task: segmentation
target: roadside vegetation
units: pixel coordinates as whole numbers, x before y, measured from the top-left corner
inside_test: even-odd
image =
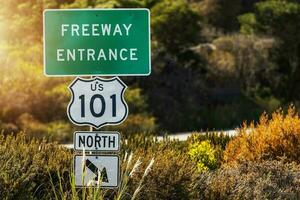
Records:
[[[291,102],[299,109],[300,80],[299,43],[300,6],[298,1],[290,0],[278,0],[250,1],[234,0],[229,1],[213,0],[61,0],[47,1],[21,0],[2,1],[0,8],[0,64],[1,68],[0,79],[0,127],[5,133],[25,131],[35,137],[47,137],[50,141],[71,142],[74,127],[69,122],[66,115],[66,107],[70,99],[70,93],[66,87],[71,83],[72,78],[46,78],[43,73],[42,15],[45,8],[120,8],[145,7],[151,10],[152,74],[147,77],[121,77],[129,87],[125,94],[130,110],[128,119],[120,126],[107,128],[121,131],[126,137],[136,133],[146,132],[159,135],[169,132],[179,132],[207,130],[232,129],[237,127],[244,121],[258,121],[260,115],[265,111],[269,114],[281,106],[285,111]]]
[[[290,107],[289,112],[284,114],[281,110],[274,112],[272,116],[262,115],[259,124],[244,125],[239,131],[238,135],[233,137],[216,134],[202,135],[195,134],[186,141],[182,142],[165,139],[159,142],[151,136],[137,135],[126,141],[122,140],[121,165],[122,175],[120,189],[75,188],[74,178],[72,166],[73,153],[57,144],[35,139],[28,140],[23,132],[15,135],[0,136],[0,199],[118,199],[238,199],[244,198],[251,199],[300,199],[300,163],[299,158],[300,144],[299,114],[295,111],[294,107]]]

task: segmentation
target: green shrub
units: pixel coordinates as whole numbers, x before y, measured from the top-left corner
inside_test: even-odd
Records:
[[[200,142],[197,142],[190,145],[188,153],[190,157],[196,164],[199,171],[207,171],[213,169],[215,169],[217,166],[216,151],[213,147],[209,141],[204,141]]]
[[[64,176],[68,176],[68,172],[71,168],[72,153],[53,143],[48,143],[35,139],[30,140],[26,139],[25,134],[21,133],[16,136],[11,135],[4,137],[2,133],[0,136],[0,199],[43,199],[49,196],[48,192],[50,191],[51,187],[49,179],[49,173],[55,176],[58,171]],[[55,177],[54,180],[57,181]]]
[[[123,151],[132,152],[139,150],[139,151],[143,150],[144,151],[151,151],[152,153],[156,153],[160,151],[162,149],[171,149],[180,153],[186,152],[187,146],[187,142],[183,142],[176,140],[172,140],[166,137],[165,137],[160,141],[154,136],[150,134],[145,134],[141,133],[139,134],[135,134],[129,137],[122,137],[122,149]]]
[[[55,141],[61,143],[71,142],[72,141],[74,129],[72,128],[71,123],[63,121],[54,121],[47,123],[43,123],[34,118],[33,116],[27,113],[24,113],[18,118],[17,123],[18,127],[25,131],[28,137],[43,138],[47,139],[49,141]]]
[[[170,199],[174,200],[179,199],[194,199],[191,195],[191,185],[196,169],[191,161],[186,154],[177,152],[179,151],[166,148],[158,148],[156,153],[153,153],[153,151],[141,151],[134,153],[139,157],[144,158],[141,160],[147,160],[143,163],[150,160],[152,156],[156,159],[152,169],[146,178],[138,199],[157,200],[161,200]],[[141,177],[143,173],[139,172],[138,173],[139,175],[135,178]],[[138,179],[133,181],[133,186],[138,180]],[[145,169],[144,165],[141,169]]]
[[[187,151],[188,143],[164,138],[161,142],[149,135],[137,134],[122,142],[122,151],[134,152],[135,159],[140,158],[144,163],[148,163],[154,156],[155,160],[155,164],[145,180],[145,184],[142,189],[138,199],[156,200],[163,199],[194,199],[191,195],[191,188],[192,182],[197,171],[196,167],[192,160],[188,156]],[[142,165],[141,169],[137,173],[129,187],[130,189],[129,193],[131,193],[139,179],[141,177],[146,166]]]
[[[195,196],[198,199],[209,199],[213,200],[218,199],[226,200],[255,199],[300,199],[300,166],[293,163],[287,163],[283,160],[279,161],[265,161],[260,163],[250,162],[245,162],[233,168],[222,168],[212,172],[201,173],[197,179],[197,182],[194,188]]]
[[[187,143],[192,143],[204,141],[209,140],[212,145],[216,146],[220,146],[222,148],[220,149],[225,149],[225,148],[228,143],[232,138],[233,137],[227,134],[215,132],[211,133],[205,133],[205,134],[194,132],[191,137],[188,138]]]
[[[199,133],[195,133],[190,137],[188,138],[187,145],[189,144],[189,152],[190,156],[198,166],[198,169],[201,171],[205,170],[218,168],[221,164],[222,162],[223,152],[226,146],[233,137],[233,136],[228,135],[223,133],[219,133],[215,132],[216,133],[209,133],[203,134]],[[206,145],[208,141],[209,145]],[[202,147],[206,147],[205,146],[207,147],[203,149]],[[200,144],[202,143],[203,145]]]

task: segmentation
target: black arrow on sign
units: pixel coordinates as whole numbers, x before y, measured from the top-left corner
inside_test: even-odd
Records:
[[[94,179],[96,181],[98,181],[99,177],[99,170],[97,166],[95,166],[88,158],[85,163],[86,167],[92,171],[96,176]],[[102,178],[102,180],[100,181],[108,183],[108,178],[106,168],[104,167],[101,171],[101,177],[99,178]]]

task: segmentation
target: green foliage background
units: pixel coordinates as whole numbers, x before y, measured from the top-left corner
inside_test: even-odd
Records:
[[[66,109],[70,96],[67,85],[71,82],[71,78],[47,78],[43,76],[42,12],[47,8],[94,8],[145,7],[151,10],[152,50],[152,74],[148,77],[124,77],[124,82],[130,86],[126,96],[130,109],[130,115],[125,123],[116,128],[127,136],[139,132],[161,133],[165,131],[174,132],[214,129],[224,129],[235,128],[245,120],[256,120],[263,111],[271,112],[280,106],[284,107],[292,102],[297,106],[300,98],[300,79],[299,46],[300,6],[297,0],[266,0],[262,1],[228,0],[46,0],[39,1],[31,0],[11,0],[0,2],[0,64],[1,68],[0,79],[0,127],[6,133],[24,130],[34,136],[45,137],[63,142],[71,139],[74,127],[67,121]]]

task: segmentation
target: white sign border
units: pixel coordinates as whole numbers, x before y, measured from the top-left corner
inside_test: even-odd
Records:
[[[89,131],[75,131],[73,135],[73,141],[74,147],[74,151],[78,152],[82,152],[84,150],[79,149],[76,149],[76,134],[78,133],[95,134],[107,134],[105,135],[113,134],[117,134],[118,136],[118,150],[98,150],[100,149],[96,150],[85,150],[87,152],[114,152],[119,153],[121,149],[121,134],[117,131],[91,131],[93,132]]]
[[[147,8],[114,8],[108,9],[100,8],[90,9],[86,9],[82,8],[84,9],[44,9],[43,14],[43,61],[44,75],[47,77],[69,77],[88,76],[150,76],[152,67],[151,56],[151,13],[149,9]],[[46,51],[45,32],[45,14],[46,12],[57,11],[84,11],[104,11],[119,10],[123,10],[127,11],[128,10],[143,10],[147,11],[148,15],[148,26],[149,34],[148,36],[149,40],[148,45],[149,43],[149,60],[148,71],[150,71],[146,74],[78,74],[58,75],[51,75],[46,73]]]

